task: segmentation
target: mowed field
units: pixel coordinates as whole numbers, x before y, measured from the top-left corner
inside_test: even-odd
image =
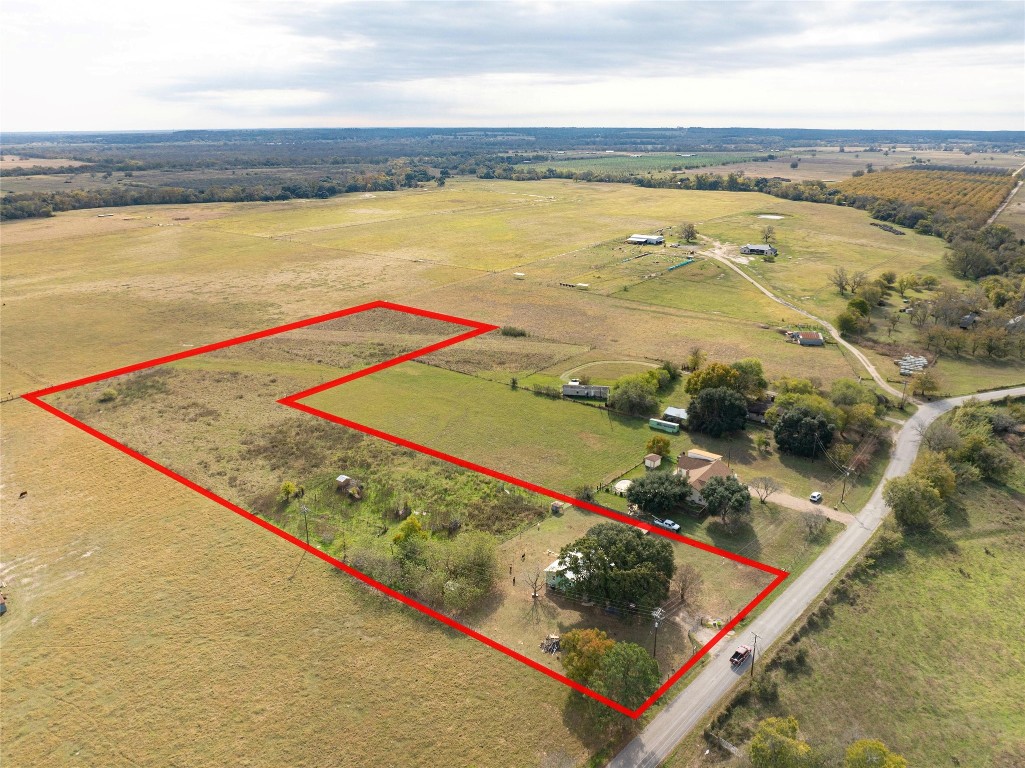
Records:
[[[570,766],[578,764],[604,744],[564,712],[566,688],[388,601],[382,602],[308,557],[290,582],[298,557],[291,546],[20,399],[2,407],[1,561],[10,611],[0,623],[3,646],[2,762],[6,765],[77,764],[313,764],[325,754],[334,765]],[[386,299],[530,331],[511,363],[496,342],[477,340],[495,372],[557,369],[560,361],[596,353],[600,360],[680,359],[695,345],[722,361],[762,355],[770,377],[799,371],[829,381],[854,371],[831,347],[804,358],[765,355],[768,333],[750,320],[561,288],[544,270],[572,253],[647,229],[693,220],[707,233],[716,219],[740,217],[722,227],[746,241],[757,212],[781,210],[792,218],[774,225],[816,233],[816,276],[795,270],[813,297],[830,289],[819,276],[831,266],[864,257],[851,242],[875,235],[864,213],[743,194],[647,190],[625,185],[451,181],[445,188],[283,203],[122,208],[61,214],[52,219],[3,223],[1,389],[13,395],[371,300]],[[904,261],[925,266],[943,244],[923,238],[925,251]]]
[[[494,382],[409,361],[306,398],[304,404],[542,486],[566,494],[607,481],[640,463],[646,452],[645,446],[652,434],[645,421],[570,402],[550,399]],[[673,443],[684,444],[681,436],[668,436]]]

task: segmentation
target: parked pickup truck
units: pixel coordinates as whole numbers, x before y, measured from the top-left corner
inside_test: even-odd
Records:
[[[751,655],[753,651],[752,646],[740,645],[735,651],[730,658],[730,662],[733,667],[738,667],[745,663]]]

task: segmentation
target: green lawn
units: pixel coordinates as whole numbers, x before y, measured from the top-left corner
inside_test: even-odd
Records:
[[[308,398],[306,404],[555,490],[571,493],[582,486],[594,486],[640,463],[652,433],[644,420],[627,418],[584,405],[548,399],[503,385],[410,361]],[[675,452],[685,443],[683,437],[672,437]]]

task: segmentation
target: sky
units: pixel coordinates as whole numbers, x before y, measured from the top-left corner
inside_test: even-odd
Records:
[[[19,131],[431,126],[663,126],[990,130],[1025,130],[1025,2],[599,2],[414,2],[309,0],[4,0],[0,8],[0,131]]]

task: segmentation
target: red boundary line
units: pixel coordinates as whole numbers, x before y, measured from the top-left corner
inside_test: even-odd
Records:
[[[788,572],[696,540],[658,529],[595,504],[579,500],[569,496],[323,411],[299,402],[304,398],[494,330],[497,326],[385,301],[376,301],[321,315],[67,382],[23,395],[24,399],[146,465],[389,596],[630,717],[636,719],[646,711],[780,584],[789,576]],[[673,539],[773,575],[773,581],[766,587],[638,708],[630,709],[375,580],[133,449],[42,400],[45,396],[126,374],[378,308],[397,311],[469,327],[469,331],[278,400],[281,404],[436,458],[636,527]]]

